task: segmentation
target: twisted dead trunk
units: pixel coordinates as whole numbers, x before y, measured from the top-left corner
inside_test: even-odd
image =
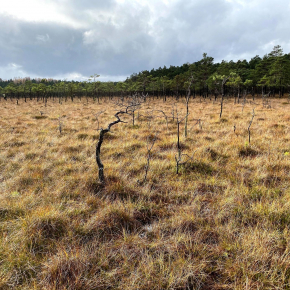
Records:
[[[100,129],[100,134],[98,142],[96,148],[96,160],[99,170],[99,180],[102,184],[103,183],[105,182],[104,171],[104,166],[101,160],[100,155],[101,147],[104,139],[104,135],[109,132],[112,126],[120,122],[124,122],[119,118],[119,114],[121,114],[126,113],[122,111],[115,113],[115,117],[118,119],[108,125],[107,129]]]

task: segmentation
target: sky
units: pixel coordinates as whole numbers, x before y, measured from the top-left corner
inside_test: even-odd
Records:
[[[285,53],[290,53],[290,0],[131,0],[10,0],[1,2],[0,19],[0,78],[7,79],[18,77],[34,77],[85,81],[95,73],[100,75],[99,81],[122,81],[135,72],[172,65],[177,66],[188,62],[192,63],[201,59],[204,52],[214,58],[215,62],[245,59],[249,60],[256,55],[262,56],[270,52],[275,45],[281,45]]]

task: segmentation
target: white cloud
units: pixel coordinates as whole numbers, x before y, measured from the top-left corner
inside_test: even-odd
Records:
[[[29,76],[29,74],[23,70],[22,66],[15,63],[10,63],[5,66],[0,66],[0,78],[5,79],[13,79],[16,77],[23,78]]]
[[[68,16],[59,9],[60,8],[55,1],[37,0],[10,0],[8,1],[4,1],[1,4],[1,9],[0,14],[5,15],[11,16],[18,19],[30,22],[52,22],[65,24],[73,27],[78,28],[83,27],[82,23],[75,20]]]

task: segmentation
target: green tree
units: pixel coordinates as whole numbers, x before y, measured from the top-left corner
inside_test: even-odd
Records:
[[[206,93],[208,96],[207,81],[210,75],[214,72],[214,68],[213,64],[214,58],[207,56],[207,53],[203,53],[203,57],[200,61],[195,64],[193,64],[190,66],[190,70],[194,70],[197,78],[197,82],[199,82],[200,89],[202,89],[203,94],[204,98]]]
[[[95,73],[96,74],[91,75],[89,79],[90,83],[91,81],[93,85],[92,88],[94,101],[96,99],[97,91],[98,85],[99,87],[99,82],[96,81],[97,78],[101,76],[99,75]],[[98,101],[99,103],[99,99],[98,97]]]
[[[269,72],[269,82],[271,86],[278,87],[279,89],[279,97],[281,97],[282,87],[284,87],[289,84],[290,62],[289,57],[283,55],[283,51],[281,47],[279,46],[275,46],[270,56],[274,58],[270,67]]]
[[[228,85],[232,87],[234,90],[235,100],[236,102],[236,95],[238,99],[238,104],[240,100],[240,91],[241,87],[243,84],[242,78],[236,73],[232,73],[230,78],[228,82]]]

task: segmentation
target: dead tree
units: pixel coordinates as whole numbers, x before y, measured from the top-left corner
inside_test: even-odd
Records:
[[[193,129],[195,125],[199,125],[199,129],[202,130],[203,126],[202,128],[202,120],[200,119],[194,119],[192,120],[197,122],[188,130],[189,132]]]
[[[62,134],[62,129],[63,125],[61,121],[61,117],[59,115],[58,122],[59,120],[58,124],[59,123],[58,125],[59,133]]]
[[[176,166],[176,174],[180,173],[179,172],[179,169],[180,165],[184,165],[193,158],[195,151],[191,157],[190,157],[186,154],[182,154],[181,150],[180,141],[180,126],[181,122],[189,115],[187,115],[182,119],[179,122],[178,115],[177,113],[177,146],[178,152],[175,156]],[[188,159],[182,162],[182,157],[187,155]]]
[[[263,107],[267,108],[267,109],[271,108],[271,103],[269,99],[268,99],[271,93],[271,91],[270,91],[266,94],[262,93],[262,97]]]
[[[255,116],[255,109],[253,109],[252,118],[249,124],[248,129],[248,135],[249,145],[250,143],[250,133],[251,135],[250,128],[251,126],[254,118]]]
[[[247,101],[246,100],[247,91],[245,89],[243,96],[243,101],[242,108],[242,112],[243,112],[245,105]]]
[[[139,94],[137,94],[133,95],[130,99],[128,105],[129,103],[130,109],[130,113],[132,116],[132,125],[135,126],[135,111],[139,109],[140,109],[141,105],[144,101],[144,98],[141,98],[137,95]]]
[[[115,116],[117,120],[113,122],[110,123],[106,129],[101,128],[100,131],[99,139],[96,148],[96,160],[99,170],[99,180],[102,184],[103,183],[105,182],[104,171],[104,166],[101,160],[100,155],[101,147],[104,139],[104,135],[109,132],[112,126],[121,122],[123,123],[127,123],[120,119],[119,115],[126,114],[128,114],[127,110],[129,109],[127,108],[126,107],[126,111],[119,111],[113,116]]]
[[[151,157],[152,157],[151,152],[152,149],[157,139],[157,135],[156,133],[153,139],[150,148],[149,145],[150,141],[148,136],[147,141],[147,163],[145,167],[145,175],[142,183],[145,183],[146,182],[149,169]]]
[[[225,85],[228,80],[229,80],[230,76],[225,77],[223,78],[221,86],[222,86],[222,92],[221,107],[220,114],[220,118],[222,117],[223,107],[224,98],[225,92]]]
[[[174,123],[175,117],[175,111],[177,116],[177,106],[175,102],[172,106],[172,119]]]
[[[132,115],[132,124],[134,127],[135,123],[135,112],[140,109],[141,105],[146,102],[146,99],[147,95],[141,94],[143,95],[138,95],[137,93],[130,96],[129,95],[129,99],[125,101],[125,100],[123,97],[118,100],[119,101],[115,103],[116,106],[122,108],[126,108],[126,113]]]
[[[168,132],[168,117],[165,113],[164,111],[160,110],[155,110],[153,111],[161,112],[163,115],[166,121],[167,130]]]
[[[98,124],[98,126],[97,130],[99,130],[99,120],[98,119],[101,114],[105,112],[105,110],[101,111],[96,114],[95,115],[96,120]]]
[[[187,154],[178,154],[178,157],[177,155],[175,156],[176,164],[176,174],[179,174],[179,166],[184,165],[191,160],[192,160],[196,151],[196,149],[191,157]],[[184,161],[182,163],[182,157],[184,156],[189,157]]]

